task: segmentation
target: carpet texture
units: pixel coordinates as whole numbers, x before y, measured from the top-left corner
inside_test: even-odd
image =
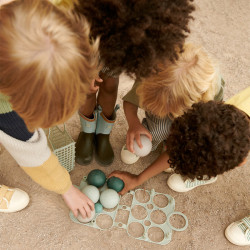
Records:
[[[250,159],[245,165],[218,177],[217,183],[198,188],[186,193],[177,193],[169,189],[166,183],[169,174],[163,173],[144,183],[141,187],[147,189],[154,189],[158,192],[169,194],[176,200],[176,211],[182,212],[189,218],[189,227],[183,232],[173,232],[172,240],[168,245],[162,246],[137,240],[127,235],[124,229],[114,228],[102,231],[73,223],[68,216],[69,211],[60,196],[43,189],[31,180],[19,167],[6,150],[2,146],[0,156],[0,183],[25,190],[30,195],[31,201],[27,208],[20,212],[12,214],[0,214],[0,249],[119,249],[190,249],[214,250],[237,249],[250,249],[246,247],[238,247],[231,244],[224,236],[224,230],[229,224],[249,214],[250,210],[250,186],[249,182],[250,170]],[[196,0],[195,20],[191,24],[191,34],[188,40],[202,45],[219,61],[221,73],[226,83],[225,92],[225,100],[248,86],[250,77],[250,21],[249,17],[250,7],[250,0],[229,0],[225,1],[217,0],[206,1]],[[118,102],[121,106],[116,123],[112,132],[111,140],[115,153],[115,161],[109,168],[99,166],[94,160],[89,166],[84,167],[76,165],[71,175],[74,184],[78,185],[82,177],[87,174],[93,169],[99,168],[108,174],[115,170],[125,170],[138,174],[151,163],[159,155],[159,150],[140,160],[136,164],[128,166],[122,163],[120,159],[120,151],[125,142],[127,126],[122,108],[122,103],[121,99],[130,88],[134,82],[126,76],[122,76],[120,82]],[[80,129],[79,117],[75,114],[67,123],[67,128],[74,140],[76,140]],[[160,223],[165,220],[164,215],[157,214],[154,219]],[[141,233],[135,227],[133,234],[137,235]],[[152,236],[157,238],[160,234],[152,232]],[[176,218],[175,223],[183,223]]]

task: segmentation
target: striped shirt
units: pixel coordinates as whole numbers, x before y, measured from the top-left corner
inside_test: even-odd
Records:
[[[169,118],[169,116],[163,117],[165,118],[160,118],[146,111],[145,110],[145,114],[146,118],[143,119],[142,124],[143,126],[149,130],[152,135],[152,151],[156,150],[159,144],[163,141],[167,139],[173,120]],[[142,83],[136,80],[132,88],[123,98],[123,100],[133,104],[137,106],[138,107],[140,107],[139,102],[139,98],[136,92],[137,87]],[[214,100],[218,101],[222,101],[223,99],[223,93],[224,81],[222,78],[222,86],[220,90],[216,96],[215,96]]]

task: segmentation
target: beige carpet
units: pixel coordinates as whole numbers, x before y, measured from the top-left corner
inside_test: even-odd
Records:
[[[17,165],[7,151],[2,148],[0,159],[0,183],[23,189],[29,193],[31,201],[28,207],[23,211],[13,214],[0,214],[0,249],[193,249],[219,250],[230,249],[250,249],[237,247],[228,242],[224,236],[224,231],[228,224],[245,216],[250,212],[250,189],[249,185],[250,161],[244,166],[236,169],[219,177],[216,183],[196,189],[184,194],[171,191],[166,185],[166,181],[169,175],[165,173],[153,178],[142,186],[147,189],[154,189],[158,192],[169,194],[174,197],[176,204],[176,210],[185,213],[189,220],[189,226],[185,232],[173,232],[172,240],[168,245],[162,246],[137,240],[127,235],[124,229],[114,228],[102,231],[73,223],[69,218],[68,210],[60,196],[42,189],[27,176]],[[214,0],[208,1],[196,0],[197,9],[195,15],[195,20],[192,24],[192,33],[188,39],[201,44],[219,60],[222,74],[226,82],[225,95],[226,99],[248,86],[250,77],[250,22],[249,18],[250,6],[250,0]],[[118,113],[118,119],[112,132],[111,141],[114,147],[116,157],[114,163],[108,168],[100,167],[95,161],[87,167],[81,167],[77,165],[71,175],[74,183],[79,185],[80,179],[91,170],[97,168],[101,169],[107,174],[116,169],[130,171],[134,173],[139,173],[151,163],[157,156],[157,152],[140,160],[136,165],[126,166],[120,160],[120,151],[125,141],[127,127],[122,109]],[[80,129],[79,118],[75,115],[71,120],[67,122],[67,127],[74,139],[76,139]],[[121,98],[131,86],[133,82],[122,76],[118,100],[121,105]],[[161,220],[158,215],[157,221],[164,221],[164,215]],[[135,230],[135,235],[141,234]]]

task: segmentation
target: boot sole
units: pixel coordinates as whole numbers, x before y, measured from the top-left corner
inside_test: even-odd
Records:
[[[93,158],[92,157],[91,161],[84,163],[79,163],[76,159],[75,162],[76,163],[81,166],[86,166],[92,163],[93,162]]]
[[[98,157],[95,155],[95,160],[98,164],[102,166],[107,167],[111,165],[113,163],[114,159],[110,162],[103,162],[99,161]]]

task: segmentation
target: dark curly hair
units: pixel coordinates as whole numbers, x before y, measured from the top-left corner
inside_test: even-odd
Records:
[[[190,3],[194,0],[99,0],[79,0],[79,5],[76,6],[76,11],[84,15],[91,24],[91,33],[94,39],[99,35],[101,38],[99,47],[101,58],[106,66],[118,73],[123,71],[129,75],[139,78],[148,76],[157,71],[157,63],[167,59],[173,61],[178,58],[177,51],[182,51],[182,47],[189,31],[188,26],[189,20],[192,19],[191,13],[196,8]]]
[[[234,168],[244,161],[248,154],[250,147],[250,126],[249,117],[245,113],[234,106],[213,101],[210,101],[206,103],[200,102],[196,104],[182,116],[175,119],[171,127],[170,133],[166,143],[170,166],[175,168],[175,172],[193,179],[202,179],[204,175],[212,177]]]

